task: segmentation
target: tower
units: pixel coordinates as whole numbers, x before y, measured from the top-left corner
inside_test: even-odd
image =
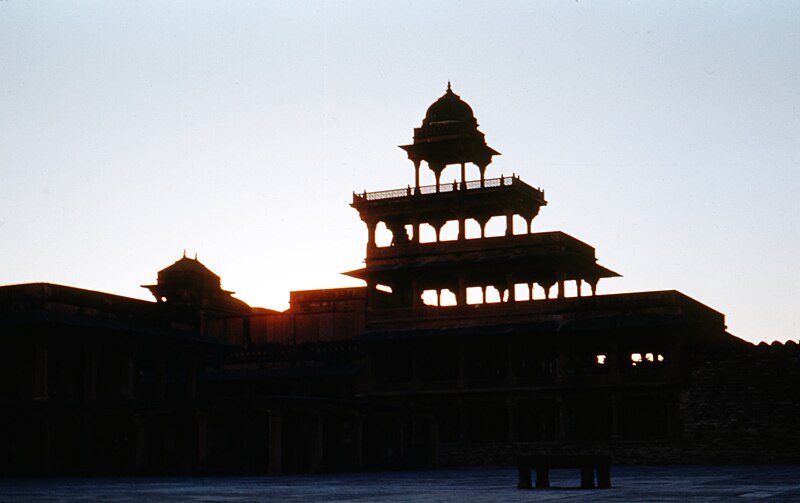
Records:
[[[422,294],[428,291],[436,292],[436,305],[442,307],[441,296],[445,290],[454,294],[456,307],[467,305],[467,288],[480,288],[482,304],[486,302],[487,287],[496,287],[502,302],[516,302],[518,286],[525,285],[529,291],[524,300],[533,300],[534,284],[540,284],[549,300],[552,287],[557,286],[556,298],[565,297],[565,282],[574,280],[580,297],[582,282],[589,283],[593,295],[600,279],[619,275],[597,263],[594,248],[562,232],[532,233],[532,222],[546,202],[543,191],[524,182],[517,175],[486,178],[485,174],[493,156],[500,154],[488,145],[470,106],[455,94],[449,82],[445,94],[429,106],[421,126],[414,129],[413,144],[401,146],[413,163],[415,171],[414,185],[401,189],[353,194],[352,205],[367,225],[368,237],[365,268],[347,274],[367,281],[367,304],[371,309],[423,307]],[[493,217],[505,217],[504,236],[486,237],[486,223]],[[379,247],[376,243],[376,228],[382,221],[392,233],[391,246]],[[450,165],[460,165],[460,182],[441,183],[442,173]],[[441,228],[451,220],[457,223],[457,239],[448,241],[441,240]],[[420,186],[420,169],[423,162],[434,172],[435,185]],[[480,238],[466,239],[466,222],[472,218],[480,227]],[[430,224],[435,231],[435,241],[423,242],[420,238],[421,224]],[[521,216],[527,224],[524,233],[514,233],[514,216]],[[479,168],[479,179],[467,180],[466,172],[469,163]]]

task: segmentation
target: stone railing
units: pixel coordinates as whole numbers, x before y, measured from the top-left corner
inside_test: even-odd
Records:
[[[353,203],[360,202],[402,198],[429,194],[453,192],[468,190],[474,190],[491,189],[500,187],[513,186],[536,191],[540,193],[541,198],[544,198],[544,192],[539,188],[534,188],[524,182],[515,174],[510,177],[502,176],[498,178],[494,178],[481,180],[474,180],[463,182],[441,183],[437,185],[429,185],[417,187],[413,187],[409,186],[404,189],[396,189],[373,192],[353,193]]]

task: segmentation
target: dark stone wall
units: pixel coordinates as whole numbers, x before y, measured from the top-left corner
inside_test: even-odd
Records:
[[[680,421],[676,437],[661,441],[547,442],[521,442],[443,443],[439,445],[439,461],[441,466],[503,464],[513,463],[520,454],[610,454],[614,464],[800,463],[800,347],[792,341],[785,343],[751,345],[695,356],[690,365],[690,378],[680,393],[678,405]]]
[[[683,444],[687,447],[686,456],[690,462],[729,462],[733,463],[762,462],[796,462],[800,460],[800,429],[797,421],[800,416],[800,349],[794,341],[784,343],[762,344],[713,355],[693,364],[690,386],[682,393],[680,406],[683,423]]]

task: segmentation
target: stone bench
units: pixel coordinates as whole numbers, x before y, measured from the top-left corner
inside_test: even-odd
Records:
[[[531,470],[536,469],[536,488],[550,488],[549,475],[549,470],[557,468],[579,468],[581,475],[581,488],[586,489],[598,487],[603,488],[611,488],[610,475],[610,457],[606,455],[526,455],[518,457],[518,489],[532,489]],[[597,474],[597,483],[595,486],[595,469]]]

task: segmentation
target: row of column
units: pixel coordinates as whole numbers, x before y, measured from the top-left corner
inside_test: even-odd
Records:
[[[241,474],[257,473],[256,457],[266,461],[266,475],[277,475],[293,470],[291,459],[286,460],[286,453],[295,454],[305,432],[289,431],[287,423],[291,417],[283,408],[244,416],[238,424],[228,423],[228,428],[238,427],[244,431],[218,431],[216,438],[212,433],[213,414],[186,415],[178,412],[143,412],[127,415],[103,415],[87,414],[77,418],[69,416],[43,417],[36,428],[8,443],[0,444],[0,453],[6,460],[19,456],[21,450],[30,451],[40,444],[42,450],[32,457],[38,459],[39,467],[29,466],[30,474],[56,475],[68,465],[68,474],[99,475],[104,474],[193,473],[205,474],[218,472],[222,463],[234,456]],[[335,461],[325,461],[337,453],[325,451],[326,412],[309,414],[315,418],[310,447],[311,472],[341,468],[363,470],[364,420],[360,414],[351,414],[349,419],[352,430],[348,436],[354,457],[345,467],[333,466]],[[240,432],[244,441],[238,445],[227,444],[221,459],[213,459],[215,446],[219,448],[221,439],[235,438]],[[395,448],[402,451],[402,425],[399,421],[394,433],[401,441]],[[257,428],[266,428],[266,445],[259,444]],[[13,435],[12,431],[3,431],[0,435]],[[64,429],[64,423],[72,424],[71,429]],[[223,466],[223,470],[232,470],[231,466]],[[34,437],[40,438],[44,442],[36,442]],[[76,452],[72,445],[79,445]],[[24,457],[31,457],[29,451]]]
[[[412,236],[408,235],[405,222],[384,222],[392,235],[392,245],[409,243],[420,244],[420,228],[423,223],[427,223],[435,229],[435,242],[441,242],[441,230],[448,221],[429,221],[411,220]],[[480,218],[459,216],[455,220],[458,224],[457,242],[466,240],[466,221],[471,218],[480,225],[480,238],[484,239],[486,235],[485,228],[492,216]],[[368,248],[377,247],[376,238],[376,231],[379,221],[371,221],[366,223],[368,230]],[[513,217],[516,215],[512,212],[505,213],[506,222],[505,237],[514,235]],[[533,217],[528,218],[524,217],[526,222],[526,233],[531,235]]]
[[[403,347],[395,348],[390,352],[374,354],[367,369],[366,390],[371,391],[393,389],[400,385],[410,390],[435,389],[454,390],[490,386],[515,386],[541,378],[547,378],[554,382],[567,382],[587,376],[607,375],[603,382],[616,383],[627,381],[632,367],[632,350],[619,351],[614,343],[604,349],[574,354],[563,344],[538,351],[527,345],[511,343],[487,348],[460,343],[451,346]],[[673,359],[673,365],[664,366],[658,377],[668,382],[677,377]],[[470,369],[488,369],[489,374],[478,375]],[[651,353],[654,357],[652,365],[660,364],[664,359],[655,359],[656,353]]]
[[[624,396],[618,393],[612,393],[603,400],[581,403],[579,399],[562,396],[538,400],[538,406],[528,406],[527,414],[522,413],[523,403],[533,401],[510,397],[503,401],[471,403],[461,398],[456,400],[458,426],[443,424],[443,428],[459,432],[455,441],[462,444],[470,442],[469,432],[477,429],[471,424],[474,420],[478,426],[484,424],[486,416],[491,415],[505,421],[505,438],[493,438],[499,442],[539,441],[565,442],[578,440],[617,441],[628,439],[637,439],[634,431],[626,431],[622,410],[636,408],[637,395]],[[677,433],[678,404],[666,393],[649,395],[645,402],[651,408],[653,401],[660,401],[666,416],[655,418],[663,422],[663,428],[653,432],[651,440],[665,439]],[[659,407],[645,412],[642,417],[658,415]],[[597,428],[592,432],[587,432],[585,428]],[[524,417],[529,421],[527,425],[522,424]],[[483,410],[485,418],[477,417]],[[539,431],[530,431],[531,426],[536,427]],[[521,434],[524,427],[527,434]]]
[[[447,165],[444,164],[429,163],[429,167],[433,171],[435,178],[436,191],[439,193],[441,174]],[[421,159],[413,160],[415,171],[415,186],[418,192],[421,185],[420,184],[420,175]],[[476,164],[479,170],[480,176],[480,188],[484,187],[485,177],[485,173],[488,163],[482,165]],[[466,187],[466,163],[461,161],[460,165],[461,183],[463,187]]]
[[[132,348],[124,351],[119,361],[120,367],[113,368],[115,375],[100,375],[99,361],[103,354],[102,348],[95,346],[86,346],[82,354],[82,397],[84,401],[94,401],[98,399],[98,380],[117,379],[119,387],[119,395],[110,398],[135,399],[136,387],[136,350]],[[70,358],[71,356],[57,353],[51,357],[51,341],[48,335],[37,335],[34,337],[33,352],[32,379],[29,381],[23,377],[22,382],[32,382],[30,398],[34,400],[48,400],[53,392],[50,388],[50,380],[72,382],[72,376],[52,375],[57,358]],[[198,356],[196,352],[189,351],[185,380],[186,396],[195,398],[197,390],[197,376]],[[166,355],[158,359],[157,370],[155,378],[155,399],[166,399],[166,384],[167,364]],[[120,352],[114,351],[114,357],[120,357]],[[28,370],[28,366],[22,366],[21,370]]]
[[[439,288],[422,290],[418,281],[412,279],[413,307],[419,307],[423,305],[422,294],[427,290],[435,290],[437,298],[436,306],[441,306],[441,297],[443,290],[453,292],[456,298],[456,305],[462,306],[467,304],[467,287],[463,278],[459,277],[455,293],[449,288]],[[551,298],[550,292],[553,286],[557,286],[556,298],[561,299],[566,297],[565,284],[567,280],[563,278],[553,281],[524,283],[529,289],[529,300],[533,300],[535,285],[540,285],[544,290],[546,300]],[[485,304],[487,287],[491,286],[498,290],[502,302],[516,302],[516,285],[521,283],[516,283],[509,278],[504,285],[481,285],[481,304]],[[592,297],[596,295],[598,279],[588,280],[579,278],[574,280],[576,285],[577,297],[582,297],[582,285],[584,281],[590,285]]]

